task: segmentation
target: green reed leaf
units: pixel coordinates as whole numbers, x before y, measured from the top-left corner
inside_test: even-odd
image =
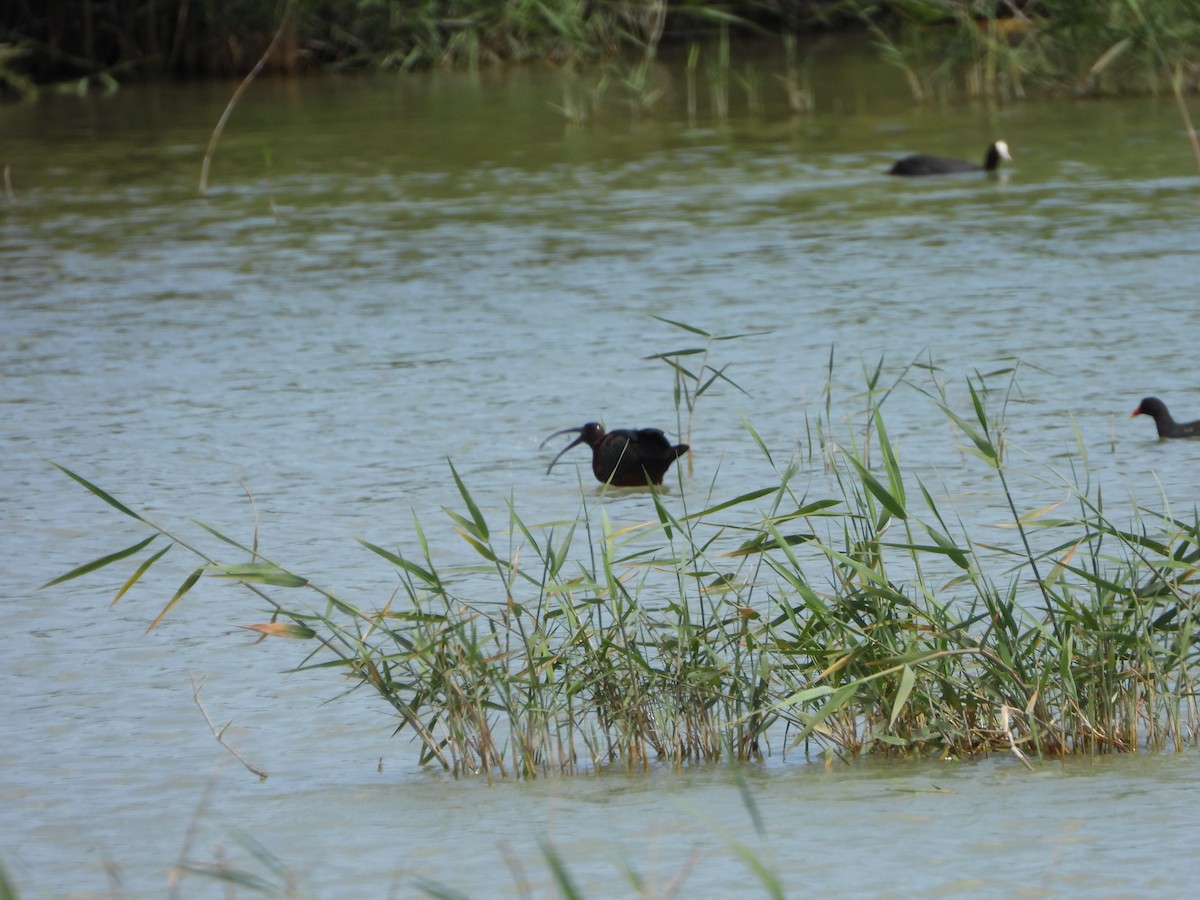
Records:
[[[842,686],[831,693],[825,703],[815,712],[802,714],[805,724],[790,746],[794,748],[802,745],[820,725],[823,721],[846,706],[856,695],[858,688],[858,683],[854,682]],[[799,692],[796,696],[813,693],[816,689]]]
[[[989,424],[983,404],[983,402],[974,384],[968,378],[967,385],[978,421],[985,435],[989,430]]]
[[[1095,61],[1090,70],[1092,76],[1101,74],[1133,44],[1133,38],[1126,37],[1119,40],[1102,53]]]
[[[880,482],[875,478],[857,458],[849,453],[845,453],[846,457],[852,464],[857,471],[863,483],[872,494],[876,496],[888,511],[899,519],[903,520],[907,518],[902,499],[897,498]]]
[[[308,586],[309,580],[283,569],[275,564],[267,562],[215,566],[210,569],[210,574],[216,577],[227,578],[246,583],[264,584],[277,587],[294,588]]]
[[[897,499],[901,506],[906,506],[906,494],[898,462],[881,415],[877,415],[875,420],[879,445],[881,449],[888,477],[889,493]]]
[[[982,458],[994,466],[998,463],[998,453],[992,442],[985,436],[981,434],[963,418],[945,406],[939,404],[942,410],[975,444]]]
[[[893,727],[903,707],[908,700],[915,684],[915,672],[909,665],[903,665],[900,684],[893,702],[889,722],[889,727]]]
[[[237,626],[241,628],[257,632],[266,636],[305,640],[315,638],[316,632],[310,628],[301,624],[290,622],[272,622],[268,623]]]
[[[44,584],[38,589],[43,589],[84,575],[132,555],[138,552],[147,546],[158,537],[157,533],[134,545],[84,564]]]
[[[156,628],[170,611],[191,589],[199,579],[205,570],[201,567],[192,572],[185,580],[167,604],[146,630],[146,634]]]
[[[142,563],[119,590],[111,602],[110,606],[115,605],[129,589],[135,585],[146,571],[159,559],[175,545],[170,544],[165,547],[151,556]]]
[[[227,544],[243,551],[252,556],[257,555],[254,549],[247,547],[240,542],[225,535],[216,529],[198,520],[192,519],[195,524],[223,542]]]
[[[748,431],[766,460],[774,466],[774,461],[770,452],[762,438],[747,419],[743,416],[741,420],[744,428]]]
[[[766,534],[760,534],[751,539],[744,542],[736,549],[723,555],[730,557],[741,557],[765,552],[778,549],[782,546],[794,546],[816,540],[816,536],[810,533],[798,534],[782,535],[783,544],[777,539]]]
[[[696,397],[702,396],[715,381],[720,380],[734,388],[747,397],[751,396],[749,392],[743,388],[736,382],[724,374],[729,365],[728,363],[719,369],[715,369],[710,366],[707,367],[712,374],[709,379],[699,386],[696,392]]]
[[[568,554],[576,529],[576,524],[572,523],[557,549],[552,546],[552,542],[548,542],[548,551],[551,556],[551,564],[549,573],[552,578],[557,577],[563,566],[568,561]]]
[[[436,575],[399,555],[386,550],[372,543],[362,539],[356,538],[358,543],[373,552],[432,587],[440,587],[440,580]]]
[[[558,889],[558,895],[565,900],[581,900],[582,896],[575,884],[561,857],[552,844],[547,841],[541,841],[541,852],[551,870],[553,877]]]
[[[919,544],[904,542],[892,542],[884,541],[879,545],[887,547],[908,551],[912,553],[933,553],[946,556],[960,568],[969,569],[969,563],[965,554],[961,549],[948,544],[944,546],[940,543],[930,544]]]
[[[506,567],[510,566],[508,561],[500,559],[491,548],[487,542],[478,538],[468,529],[455,529],[467,542],[471,546],[484,558],[490,562],[496,563]]]
[[[414,884],[421,892],[436,900],[470,900],[469,895],[439,883],[431,881],[425,878],[415,878]]]
[[[732,499],[716,504],[701,511],[683,517],[684,521],[705,517],[728,508],[752,501],[778,492],[778,487],[768,487],[752,491],[738,496]]]
[[[700,355],[708,352],[706,348],[688,348],[654,354],[644,357],[645,360],[662,360],[674,366],[694,380],[696,376],[689,372],[675,361],[677,357]]]
[[[703,337],[711,339],[714,335],[700,328],[663,317],[657,315],[651,314],[651,318],[680,329]]]
[[[60,465],[51,461],[50,464],[77,482],[89,491],[122,513],[144,524],[150,524],[141,516],[83,477]]]
[[[669,541],[673,541],[673,533],[672,526],[673,518],[662,503],[661,497],[658,491],[651,491],[655,509],[659,520],[663,527],[664,533]]]
[[[463,499],[472,517],[474,524],[474,534],[485,541],[489,536],[488,526],[480,510],[473,500],[470,494],[451,461],[448,461],[454,480]]]

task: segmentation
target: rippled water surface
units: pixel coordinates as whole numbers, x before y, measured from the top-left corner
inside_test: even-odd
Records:
[[[755,109],[735,90],[728,120],[711,116],[706,86],[689,116],[684,71],[663,66],[664,97],[653,115],[634,116],[614,95],[590,124],[568,123],[560,77],[547,71],[261,82],[245,95],[222,140],[204,200],[195,190],[205,145],[231,86],[174,86],[0,108],[0,147],[13,191],[0,208],[0,400],[3,404],[0,677],[0,857],[25,895],[163,894],[175,860],[252,859],[238,835],[258,840],[306,890],[327,896],[413,894],[419,877],[476,896],[553,890],[543,845],[561,854],[586,896],[632,894],[630,870],[661,894],[681,878],[686,896],[735,896],[762,886],[736,848],[767,862],[790,893],[1184,894],[1175,877],[1195,842],[1200,775],[1194,754],[1047,765],[1032,774],[1005,758],[978,763],[821,765],[781,751],[739,785],[726,768],[493,785],[423,771],[382,707],[321,673],[282,675],[300,660],[293,642],[254,644],[233,626],[262,618],[237,590],[203,583],[149,636],[142,633],[189,569],[182,555],[110,610],[124,569],[37,590],[72,566],[133,543],[142,533],[48,464],[70,466],[158,522],[197,535],[193,517],[250,542],[257,511],[260,543],[276,558],[370,605],[387,602],[395,576],[352,538],[413,550],[415,512],[437,553],[465,553],[442,508],[459,506],[448,457],[487,513],[500,516],[510,498],[529,523],[578,516],[588,454],[576,450],[547,477],[544,435],[588,420],[677,431],[670,369],[648,356],[699,342],[655,316],[742,338],[715,346],[712,357],[744,391],[718,385],[697,405],[690,472],[664,502],[707,502],[770,484],[774,474],[742,422],[749,421],[778,460],[801,459],[800,488],[821,497],[828,477],[808,439],[829,387],[833,420],[849,435],[862,425],[864,378],[882,361],[886,422],[906,470],[934,487],[981,538],[1005,517],[996,487],[922,388],[965,404],[965,377],[1018,367],[1005,427],[1013,458],[1043,478],[1019,479],[1019,503],[1032,510],[1063,498],[1050,469],[1103,486],[1107,503],[1193,508],[1200,443],[1157,443],[1150,421],[1128,417],[1143,394],[1158,394],[1185,418],[1200,416],[1200,378],[1194,373],[1200,186],[1174,107],[1164,98],[913,107],[890,70],[816,59],[814,114],[793,118],[764,71]],[[881,174],[895,157],[917,149],[973,158],[1002,135],[1017,157],[1001,178],[891,179]],[[244,754],[271,775],[260,785],[210,738],[188,677],[205,678],[204,703]],[[602,504],[617,525],[655,518],[648,496],[627,493]],[[184,894],[216,891],[193,875]]]

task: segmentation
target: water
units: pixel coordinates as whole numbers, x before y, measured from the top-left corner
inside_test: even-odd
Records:
[[[208,198],[196,197],[200,160],[230,85],[170,86],[0,108],[1,146],[17,202],[0,207],[0,371],[3,379],[0,687],[0,856],[23,895],[163,894],[174,862],[230,858],[268,874],[237,839],[250,834],[307,890],[328,896],[415,892],[419,877],[477,896],[553,892],[543,842],[561,854],[586,896],[633,895],[627,867],[664,894],[678,876],[688,895],[735,896],[762,886],[735,848],[746,846],[793,892],[1183,894],[1171,875],[1188,853],[1200,778],[1193,755],[1047,764],[1032,775],[1013,762],[823,766],[776,747],[742,792],[727,769],[592,777],[494,786],[420,770],[381,705],[320,673],[283,674],[301,659],[293,642],[255,643],[235,626],[264,618],[236,589],[202,582],[150,636],[142,633],[191,568],[176,550],[115,608],[107,607],[128,568],[37,591],[52,576],[138,540],[141,532],[47,464],[71,467],[155,520],[201,541],[193,517],[249,543],[258,514],[260,544],[276,558],[370,606],[385,602],[395,580],[353,537],[413,553],[415,512],[438,555],[469,558],[441,508],[460,508],[447,457],[491,516],[512,497],[530,523],[578,513],[577,450],[546,477],[545,434],[587,421],[675,429],[669,370],[649,355],[698,343],[654,315],[745,338],[716,345],[713,358],[747,393],[717,387],[698,404],[688,502],[724,499],[774,481],[741,418],[785,461],[802,444],[832,373],[834,416],[849,432],[861,422],[863,374],[882,358],[888,385],[920,357],[961,405],[966,376],[1021,365],[1006,434],[1018,460],[1086,474],[1114,502],[1191,510],[1200,444],[1155,442],[1151,422],[1127,417],[1143,394],[1159,394],[1184,418],[1200,414],[1193,357],[1197,180],[1173,105],[1165,99],[913,107],[893,73],[830,53],[815,60],[817,112],[795,119],[763,78],[763,107],[751,112],[735,92],[729,120],[686,111],[683,70],[663,66],[668,91],[655,117],[634,118],[614,97],[600,120],[576,128],[551,106],[564,101],[557,75],[538,71],[260,82],[243,99],[216,154]],[[904,467],[943,491],[980,538],[1005,517],[995,486],[926,396],[901,384],[883,407]],[[994,137],[1007,138],[1017,160],[1005,177],[902,181],[880,175],[896,156],[919,150],[976,158]],[[238,749],[271,777],[260,784],[210,738],[188,678],[205,679],[201,700]],[[617,525],[654,518],[648,497],[632,494],[605,502]],[[1050,478],[1019,483],[1021,507],[1035,509],[1065,496]],[[800,483],[825,496],[825,472],[805,454]],[[215,893],[217,885],[190,875],[184,893]]]

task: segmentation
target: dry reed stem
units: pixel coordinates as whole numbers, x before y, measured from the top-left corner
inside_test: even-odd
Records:
[[[1016,739],[1012,731],[1011,723],[1010,708],[1006,703],[1001,705],[1000,716],[1000,721],[1001,727],[1007,737],[1011,752],[1031,771],[1035,771],[1034,767],[1023,752],[1017,746]]]
[[[204,156],[199,184],[199,192],[201,196],[207,194],[208,176],[211,160],[224,128],[241,96],[262,69],[278,44],[287,25],[293,5],[290,3],[285,11],[279,26],[266,50],[252,69],[238,85],[213,131]]]
[[[190,675],[193,688],[194,701],[202,713],[218,743],[226,749],[253,774],[257,775],[260,780],[265,780],[269,777],[266,772],[255,767],[249,762],[231,745],[225,741],[224,734],[232,722],[227,723],[219,729],[216,727],[200,699],[200,691],[206,682],[206,678],[198,683],[194,675]]]

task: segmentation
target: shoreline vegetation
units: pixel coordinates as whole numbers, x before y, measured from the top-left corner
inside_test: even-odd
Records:
[[[521,518],[515,496],[499,515],[486,516],[450,462],[458,509],[445,508],[473,563],[443,563],[419,521],[387,547],[359,538],[361,546],[395,573],[383,596],[368,604],[325,589],[259,550],[256,530],[247,544],[201,522],[197,540],[167,531],[78,473],[55,466],[146,532],[145,538],[49,581],[45,588],[107,568],[123,579],[115,604],[154,566],[178,566],[179,588],[148,626],[153,631],[202,579],[237,583],[263,618],[242,627],[264,637],[295,640],[301,649],[295,670],[329,669],[343,685],[375,691],[416,746],[416,761],[458,776],[521,780],[606,770],[754,761],[775,753],[831,762],[870,755],[946,759],[1011,754],[1023,763],[1120,752],[1184,750],[1200,740],[1195,596],[1200,577],[1200,519],[1139,506],[1114,512],[1087,479],[1086,451],[1070,475],[1045,466],[1015,471],[1004,437],[1004,416],[1015,388],[1015,369],[966,378],[963,408],[955,408],[933,363],[913,362],[889,386],[867,371],[862,421],[838,426],[826,412],[808,422],[808,436],[784,461],[745,425],[778,478],[758,490],[695,507],[700,491],[649,492],[654,518],[630,524],[613,521],[623,506],[604,489],[581,485],[577,515],[536,525]],[[966,466],[988,472],[1005,515],[1004,539],[980,541],[934,493],[956,496],[955,484],[928,485],[902,468],[882,411],[896,389],[917,390],[939,413]],[[712,385],[733,383],[708,360],[715,336],[706,345],[657,357],[674,369],[680,435],[686,440],[698,398]],[[1025,508],[1011,485],[1034,480],[1059,500],[1041,509]],[[816,469],[830,488],[816,495],[798,493],[799,473]]]
[[[548,63],[569,69],[616,60],[652,60],[662,45],[683,47],[690,56],[742,36],[783,40],[790,58],[803,55],[810,38],[833,31],[858,33],[903,73],[915,100],[954,93],[1018,100],[1032,89],[1067,91],[1079,95],[1173,91],[1178,98],[1200,91],[1200,25],[1193,0],[1133,0],[1105,5],[1086,0],[890,0],[786,0],[713,3],[696,0],[325,0],[217,0],[201,4],[180,0],[15,0],[0,11],[0,95],[31,95],[47,85],[77,91],[113,89],[131,80],[244,76],[258,66],[277,73],[360,70],[404,71],[432,67],[474,68],[501,64]]]

